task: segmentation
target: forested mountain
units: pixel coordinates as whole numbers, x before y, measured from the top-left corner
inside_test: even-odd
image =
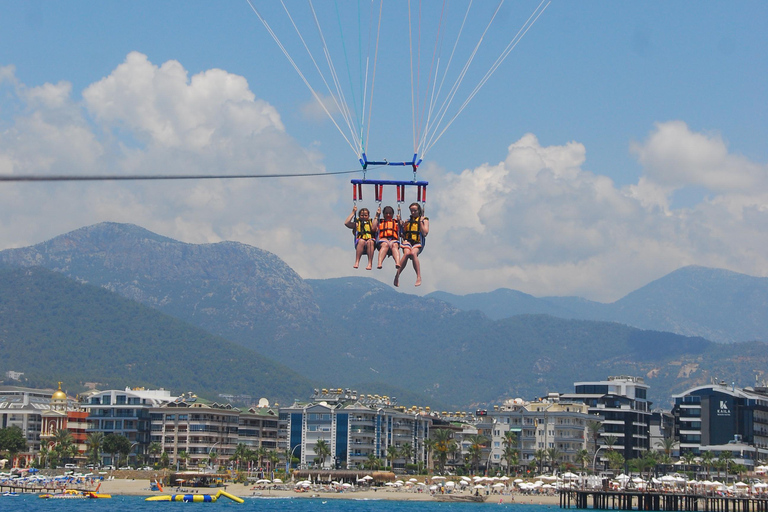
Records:
[[[616,323],[555,318],[576,305],[588,311],[589,301],[548,298],[547,315],[526,314],[496,319],[478,311],[465,311],[433,295],[422,297],[401,293],[370,278],[347,278],[305,281],[271,253],[239,244],[190,245],[164,238],[132,225],[100,224],[69,233],[33,247],[0,252],[0,261],[10,265],[40,265],[131,298],[239,344],[241,354],[261,353],[325,387],[350,387],[397,396],[403,405],[419,404],[455,408],[495,402],[511,397],[535,398],[550,391],[571,392],[575,381],[604,379],[610,375],[626,374],[644,377],[651,387],[650,398],[658,404],[666,404],[671,394],[719,377],[746,387],[765,377],[767,352],[765,343],[717,344],[702,338],[638,329]],[[527,308],[525,313],[537,313],[537,299],[510,290],[495,293],[497,302],[510,297]],[[650,296],[641,294],[623,303],[649,308]],[[685,301],[684,291],[677,294],[678,301]],[[679,304],[678,311],[685,311],[688,306]]]
[[[214,400],[219,393],[241,394],[285,400],[311,393],[312,384],[299,374],[227,340],[96,286],[81,284],[43,268],[34,267],[21,269],[0,269],[0,372],[16,371],[25,373],[21,384],[33,387],[51,387],[61,379],[70,393],[81,391],[88,381],[103,389],[143,386],[150,388],[163,387],[177,393],[191,391]]]

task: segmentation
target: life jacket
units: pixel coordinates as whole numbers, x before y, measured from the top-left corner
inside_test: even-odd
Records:
[[[355,233],[356,238],[364,240],[368,240],[373,238],[373,233],[372,224],[370,220],[365,220],[357,219]]]
[[[398,229],[398,225],[396,220],[393,219],[388,221],[384,220],[379,223],[379,239],[397,239],[399,230]]]
[[[410,219],[403,223],[402,236],[403,240],[408,242],[413,245],[422,243],[422,238],[420,222],[421,218],[417,218],[415,221]]]

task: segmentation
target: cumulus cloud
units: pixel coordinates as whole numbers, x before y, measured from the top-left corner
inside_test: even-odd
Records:
[[[609,178],[585,171],[586,149],[574,141],[561,146],[542,146],[531,133],[509,146],[505,160],[441,177],[441,187],[433,193],[433,215],[441,221],[432,223],[431,248],[435,288],[463,292],[508,287],[539,295],[580,295],[599,300],[615,300],[630,291],[683,265],[696,264],[721,267],[758,275],[768,272],[764,227],[768,221],[765,184],[766,167],[729,153],[721,137],[691,132],[683,122],[657,123],[645,142],[631,145],[645,171],[636,184],[619,189]],[[714,194],[693,207],[673,209],[669,204],[673,191],[690,186],[705,186]]]
[[[546,147],[531,133],[509,144],[505,159],[453,173],[427,162],[419,172],[432,182],[427,213],[432,219],[428,244],[422,257],[423,293],[436,289],[465,293],[509,287],[537,295],[578,295],[597,300],[613,300],[682,265],[695,264],[727,268],[756,275],[768,275],[768,194],[766,166],[732,153],[718,134],[693,132],[683,121],[668,121],[652,126],[646,139],[629,146],[644,171],[636,183],[619,188],[610,178],[586,171],[587,148],[576,140]],[[133,51],[113,71],[78,94],[67,81],[31,87],[19,82],[12,66],[0,67],[0,111],[0,174],[265,174],[323,170],[323,154],[300,146],[284,128],[279,112],[267,102],[254,96],[244,78],[215,68],[191,76],[176,60],[154,65],[146,56]],[[296,179],[7,184],[0,187],[0,248],[16,247],[36,243],[76,228],[103,221],[131,222],[167,236],[192,243],[237,240],[276,253],[305,278],[323,278],[350,274],[353,257],[350,233],[341,224],[348,211],[346,180],[334,178]],[[689,187],[703,188],[708,196],[684,208],[674,205],[673,194]],[[391,264],[385,272],[356,273],[390,282],[394,273]],[[403,275],[401,289],[408,290],[413,275],[410,269]]]

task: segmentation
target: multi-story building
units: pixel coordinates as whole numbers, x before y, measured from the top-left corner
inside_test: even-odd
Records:
[[[589,406],[583,403],[566,399],[556,393],[551,393],[546,397],[532,403],[521,399],[507,400],[500,406],[494,407],[494,411],[488,411],[488,416],[493,420],[489,461],[491,467],[506,467],[508,463],[504,458],[504,443],[506,432],[511,431],[517,433],[518,465],[528,465],[533,460],[537,451],[555,449],[559,455],[558,462],[578,465],[577,455],[580,450],[588,449],[587,425],[590,420],[599,419],[589,414]]]
[[[430,418],[422,413],[396,406],[395,400],[385,396],[358,395],[356,391],[336,389],[315,390],[311,403],[296,403],[291,406],[280,409],[280,418],[285,421],[288,434],[287,457],[298,457],[300,467],[319,466],[326,468],[338,468],[351,469],[360,467],[372,458],[386,459],[396,468],[403,468],[406,463],[425,462],[424,440],[429,434]],[[321,462],[317,447],[321,439],[331,452]],[[406,445],[410,446],[409,456],[390,457],[390,447],[395,447],[400,454]]]
[[[696,387],[674,396],[674,406],[672,412],[675,423],[675,431],[682,453],[690,452],[698,455],[715,447],[725,446],[734,442],[754,447],[756,449],[768,449],[768,387],[741,388],[722,382]]]
[[[43,430],[43,414],[57,418],[60,421],[53,423],[59,428],[66,428],[67,411],[76,409],[76,403],[74,399],[68,398],[59,386],[58,390],[35,389],[12,386],[0,386],[0,429],[15,426],[20,428],[27,442],[26,450],[16,455],[15,460],[11,464],[26,466],[39,455],[41,443],[41,434]],[[52,407],[52,403],[61,410],[55,411]]]
[[[617,376],[604,381],[584,382],[575,382],[575,392],[561,395],[561,400],[577,401],[585,403],[589,408],[589,413],[601,416],[603,423],[603,437],[612,437],[615,441],[612,449],[620,451],[626,460],[641,458],[643,453],[650,448],[650,434],[651,402],[647,400],[647,392],[649,388],[641,377]]]
[[[160,443],[161,451],[168,455],[170,464],[180,467],[204,467],[210,465],[215,466],[230,459],[240,441],[239,434],[240,410],[228,404],[205,404],[189,398],[181,397],[152,409],[149,416],[151,423],[151,442]],[[184,453],[187,460],[182,460]]]
[[[128,461],[135,464],[145,457],[150,440],[150,411],[176,399],[166,390],[148,390],[141,388],[127,388],[123,390],[115,390],[99,391],[81,395],[80,405],[87,413],[88,432],[101,432],[106,435],[112,433],[125,436],[132,443]],[[102,454],[102,464],[117,464],[112,459],[112,454]]]

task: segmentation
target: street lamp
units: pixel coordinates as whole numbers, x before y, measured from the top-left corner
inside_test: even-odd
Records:
[[[599,445],[595,451],[595,453],[593,459],[593,472],[597,471],[596,470],[596,463],[597,455],[601,448],[602,449],[604,448],[608,445]]]
[[[290,468],[290,463],[293,457],[294,451],[295,453],[296,448],[300,447],[300,444],[298,444],[294,446],[286,460],[286,477],[288,476]]]
[[[208,454],[208,458],[211,468],[212,471],[213,469],[213,465],[211,461],[211,454],[213,453],[213,449],[222,442],[220,441],[218,441],[212,445],[209,449]]]

